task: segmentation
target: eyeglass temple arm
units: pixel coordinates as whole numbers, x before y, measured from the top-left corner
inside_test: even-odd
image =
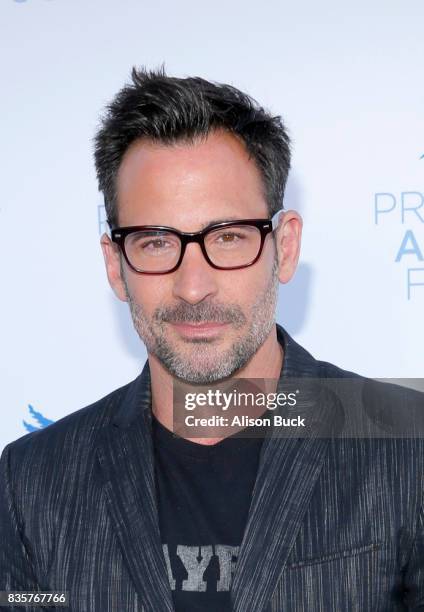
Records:
[[[280,217],[280,213],[283,213],[284,208],[281,208],[275,213],[271,219],[272,226],[272,230],[273,230],[277,229]]]

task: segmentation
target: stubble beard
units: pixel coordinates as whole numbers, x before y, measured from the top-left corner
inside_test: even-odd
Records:
[[[239,335],[228,349],[220,350],[214,339],[202,338],[192,338],[184,340],[188,353],[178,348],[165,334],[168,323],[198,323],[202,321],[227,322],[236,330],[242,330],[249,320],[238,305],[202,302],[192,305],[182,301],[175,307],[159,307],[155,309],[151,318],[147,318],[140,304],[136,303],[130,293],[121,267],[127,297],[134,326],[148,353],[153,354],[171,375],[189,384],[206,384],[219,381],[229,377],[245,366],[266,340],[274,326],[279,284],[278,273],[278,260],[275,254],[270,280],[265,290],[251,306],[250,321],[247,330]]]

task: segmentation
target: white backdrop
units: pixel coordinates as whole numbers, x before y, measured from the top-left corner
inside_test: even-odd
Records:
[[[286,121],[294,143],[294,160],[285,205],[299,210],[304,219],[303,253],[298,273],[290,285],[281,288],[278,319],[314,356],[372,377],[424,377],[424,124],[423,36],[424,6],[421,0],[359,0],[349,5],[336,0],[256,3],[239,0],[202,3],[191,0],[145,2],[131,0],[2,0],[0,11],[1,37],[1,117],[2,121],[0,226],[1,284],[1,382],[2,394],[0,447],[27,432],[78,409],[136,377],[145,361],[146,351],[133,331],[126,305],[117,302],[107,284],[99,242],[103,218],[92,158],[92,139],[101,109],[127,80],[133,65],[159,66],[164,60],[168,73],[177,76],[197,75],[241,87]]]

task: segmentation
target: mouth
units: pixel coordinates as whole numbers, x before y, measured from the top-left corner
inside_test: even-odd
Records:
[[[172,323],[172,325],[179,334],[186,337],[210,337],[215,336],[222,332],[226,328],[228,324],[227,323],[207,322],[203,322],[199,323]]]

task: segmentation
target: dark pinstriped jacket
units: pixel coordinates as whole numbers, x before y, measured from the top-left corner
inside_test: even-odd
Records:
[[[384,612],[424,609],[424,581],[423,444],[421,439],[347,439],[276,437],[272,432],[264,441],[244,539],[240,549],[231,589],[234,612]],[[150,376],[147,362],[139,378],[92,405],[68,416],[43,430],[31,433],[8,445],[2,454],[0,484],[0,590],[69,590],[72,610],[84,612],[172,612],[172,598],[161,543],[156,509],[152,444],[150,432]],[[281,376],[340,377],[352,375],[332,365],[317,361],[277,325],[279,341],[284,345],[285,359]]]

